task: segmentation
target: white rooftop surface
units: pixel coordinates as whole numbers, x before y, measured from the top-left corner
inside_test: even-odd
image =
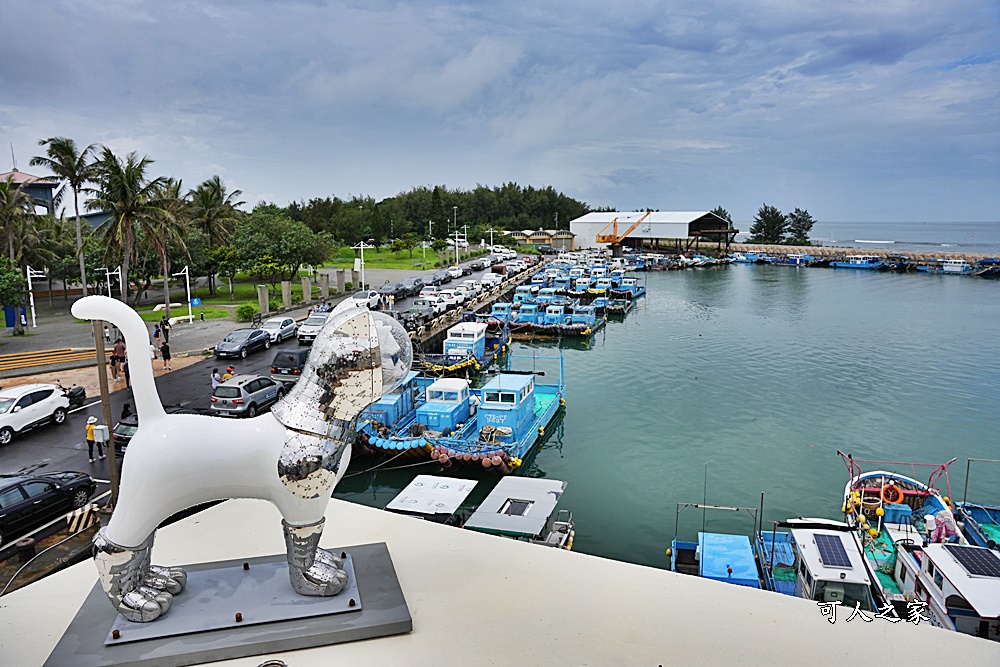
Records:
[[[454,513],[475,487],[477,481],[431,475],[419,475],[386,505],[386,509],[409,513],[430,514]]]
[[[467,380],[459,378],[442,378],[434,381],[428,388],[428,390],[451,391],[460,391],[468,388],[469,384]]]
[[[871,583],[861,554],[852,533],[831,530],[797,529],[792,528],[791,532],[808,567],[814,578],[825,580],[839,580],[844,573],[843,581],[867,584]],[[815,540],[815,535],[827,535],[835,537],[840,540],[851,564],[851,568],[835,567],[826,566],[822,561],[819,550]]]
[[[923,548],[925,556],[929,557],[939,571],[969,603],[982,618],[1000,618],[1000,578],[970,575],[964,567],[946,548],[944,544],[930,544]],[[997,552],[974,547],[964,547],[971,549],[978,549],[996,556]]]
[[[471,322],[461,322],[447,329],[449,334],[453,332],[474,333],[484,333],[488,327],[485,323]]]
[[[847,623],[843,613],[832,626],[811,602],[679,574],[481,534],[335,500],[329,505],[323,545],[336,549],[354,544],[386,542],[413,620],[410,634],[206,664],[255,667],[270,658],[297,667],[327,667],[331,665],[661,665],[670,664],[853,665],[873,655],[880,666],[941,664],[1000,665],[1000,644],[948,631],[879,620]],[[0,666],[30,667],[43,664],[98,579],[93,562],[85,562],[0,598]],[[159,531],[152,562],[171,565],[285,553],[279,515],[271,505],[262,501],[229,501]],[[937,633],[929,643],[927,632]]]

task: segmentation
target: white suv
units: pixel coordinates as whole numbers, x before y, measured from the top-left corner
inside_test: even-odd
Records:
[[[29,429],[46,423],[65,424],[70,401],[59,388],[50,384],[29,384],[7,388],[0,392],[0,445],[7,445],[13,440],[14,435]]]
[[[298,327],[297,337],[299,344],[311,344],[327,321],[328,317],[331,313],[326,312],[320,313],[313,313]]]

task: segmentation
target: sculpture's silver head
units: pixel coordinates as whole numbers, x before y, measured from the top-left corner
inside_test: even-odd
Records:
[[[315,340],[309,358],[300,378],[282,401],[271,410],[274,416],[287,428],[321,437],[339,439],[345,428],[365,407],[400,385],[412,363],[412,347],[405,329],[391,316],[357,307],[339,309],[332,313]]]

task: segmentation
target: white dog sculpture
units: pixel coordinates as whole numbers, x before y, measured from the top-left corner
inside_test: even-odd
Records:
[[[248,420],[231,421],[209,416],[165,414],[155,387],[151,365],[144,357],[131,360],[130,374],[140,426],[130,442],[123,465],[118,503],[110,521],[94,538],[96,562],[104,590],[115,609],[131,621],[150,622],[165,613],[186,583],[185,570],[150,565],[150,554],[157,525],[174,513],[204,502],[233,498],[254,498],[272,501],[281,513],[292,589],[303,595],[336,595],[348,581],[341,560],[319,547],[325,511],[334,488],[348,467],[356,416],[372,402],[399,385],[409,370],[413,351],[403,326],[387,315],[355,307],[342,307],[333,312],[318,336],[300,379],[270,412]],[[109,320],[121,330],[129,350],[146,350],[149,338],[140,315],[123,303],[101,295],[79,299],[71,309],[77,318]]]

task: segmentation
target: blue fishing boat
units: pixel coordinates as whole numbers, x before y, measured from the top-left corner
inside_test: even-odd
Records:
[[[594,279],[591,285],[587,290],[590,295],[606,295],[612,288],[612,278],[605,276],[603,277],[599,277]]]
[[[633,299],[645,296],[646,292],[646,286],[639,284],[635,277],[623,277],[619,286],[610,291],[610,296],[617,298]]]
[[[565,401],[564,365],[561,354],[558,358],[559,376],[556,384],[541,383],[542,373],[505,371],[492,378],[476,393],[480,403],[472,412],[475,418],[462,423],[450,415],[445,421],[454,428],[450,435],[439,428],[440,436],[426,438],[433,448],[430,457],[446,467],[457,464],[472,464],[504,474],[517,469],[531,452]],[[525,359],[517,355],[511,355],[508,359]],[[533,356],[533,360],[556,358]]]
[[[973,274],[982,277],[995,277],[1000,275],[1000,259],[996,258],[984,258],[976,261],[974,268]]]
[[[619,298],[609,299],[604,309],[604,312],[607,317],[624,317],[633,307],[636,302],[632,299]]]
[[[917,265],[917,270],[923,272],[934,274],[949,275],[972,275],[975,271],[972,265],[961,259],[950,259],[939,258],[930,260],[926,263]]]
[[[972,502],[968,501],[968,491],[972,462],[989,463],[1000,463],[1000,460],[969,458],[967,462],[967,468],[965,478],[965,490],[962,501],[956,504],[955,515],[967,539],[971,544],[995,550],[1000,544],[1000,505]]]
[[[667,552],[671,560],[671,570],[723,582],[758,589],[762,586],[755,554],[749,538],[745,535],[699,532],[697,542],[681,541],[678,536],[680,513],[686,509],[717,510],[747,512],[753,517],[755,531],[757,527],[757,508],[731,507],[692,503],[678,503],[676,507],[674,537]]]
[[[510,330],[508,321],[499,322],[492,328],[488,322],[466,321],[450,327],[442,344],[443,352],[439,354],[421,353],[416,354],[414,360],[414,368],[435,375],[448,375],[473,371],[477,372],[487,367],[495,361],[510,342]]]
[[[771,259],[767,254],[763,253],[745,252],[747,253],[735,252],[730,254],[730,259],[735,263],[758,264],[768,263]]]
[[[843,259],[830,260],[829,265],[832,268],[843,268],[863,270],[876,270],[882,268],[884,262],[882,258],[876,255],[848,255]]]
[[[372,454],[379,451],[425,458],[429,456],[431,450],[422,436],[425,426],[417,426],[417,409],[427,401],[426,389],[433,382],[415,371],[410,371],[400,386],[392,392],[385,394],[360,414],[357,429],[357,451],[362,454]]]

